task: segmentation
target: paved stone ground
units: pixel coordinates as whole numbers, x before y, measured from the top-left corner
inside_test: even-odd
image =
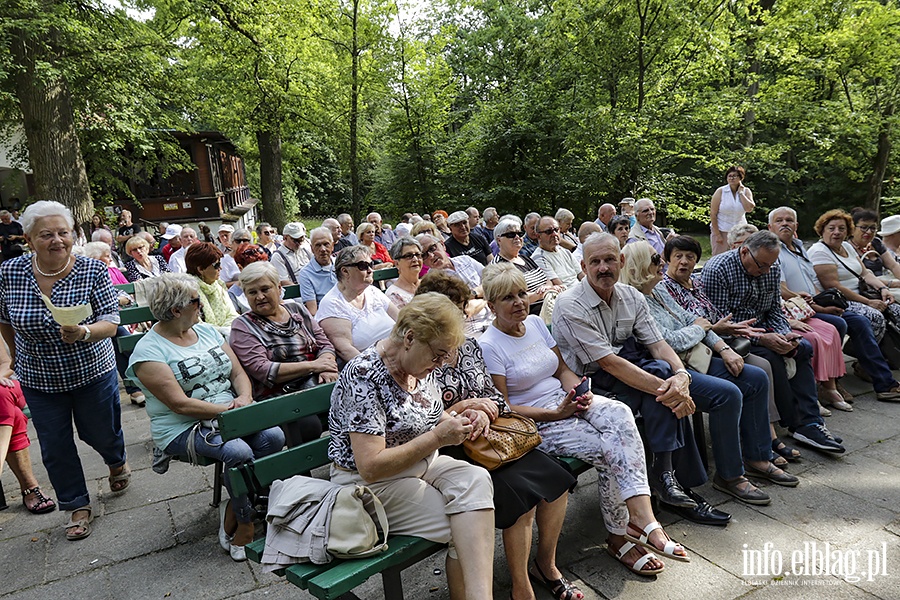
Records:
[[[764,486],[774,499],[769,507],[750,507],[705,486],[699,491],[717,505],[733,514],[733,522],[725,529],[693,525],[662,511],[658,515],[672,537],[683,542],[694,559],[689,565],[668,560],[666,571],[655,579],[641,579],[627,572],[605,553],[605,532],[598,510],[594,472],[583,474],[571,499],[559,550],[559,563],[564,572],[581,586],[588,598],[763,599],[779,597],[900,599],[900,405],[875,402],[873,393],[858,396],[853,413],[835,412],[826,424],[843,438],[849,452],[838,459],[803,449],[804,459],[789,468],[802,479],[796,489]],[[62,512],[32,517],[20,504],[15,479],[6,469],[1,480],[11,508],[0,513],[0,600],[112,599],[256,599],[309,598],[313,597],[249,563],[235,564],[216,544],[216,510],[210,507],[212,470],[174,463],[166,476],[151,472],[149,424],[145,411],[127,404],[123,402],[123,424],[134,478],[126,494],[110,495],[101,457],[79,443],[79,451],[90,483],[97,517],[93,536],[80,542],[65,541]],[[407,598],[449,599],[442,568],[442,555],[407,569],[403,582]],[[801,557],[805,547],[823,549],[830,544],[829,574],[777,575],[747,563],[751,551],[770,567],[781,557],[783,571],[792,571],[792,554],[799,552],[798,568],[823,565]],[[509,581],[499,537],[495,561],[495,597],[508,597]],[[384,596],[377,576],[356,590],[361,599],[376,599]],[[36,442],[31,449],[38,480],[49,487]],[[854,393],[872,389],[850,375],[844,383]],[[883,552],[881,568],[875,574],[869,562],[871,552]],[[535,589],[539,600],[552,597],[544,589]]]

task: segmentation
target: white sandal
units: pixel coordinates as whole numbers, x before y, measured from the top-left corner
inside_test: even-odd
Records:
[[[651,551],[649,551],[638,559],[633,565],[628,565],[624,560],[624,556],[637,545],[629,541],[625,541],[618,551],[614,551],[607,541],[607,549],[608,553],[630,571],[640,576],[651,577],[656,575],[664,571],[664,567],[646,570],[642,568],[652,560],[659,560],[657,556]]]
[[[624,535],[625,539],[641,546],[653,552],[656,552],[667,558],[683,562],[691,562],[690,556],[685,555],[681,555],[673,553],[680,547],[683,551],[684,547],[670,539],[659,522],[655,521],[648,524],[643,530],[642,535],[637,538],[631,535],[627,531]],[[649,543],[648,539],[650,534],[657,529],[662,530],[667,538],[664,548],[662,550]],[[632,527],[636,527],[633,523],[628,523]]]

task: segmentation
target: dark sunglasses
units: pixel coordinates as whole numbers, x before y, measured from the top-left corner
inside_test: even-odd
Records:
[[[651,264],[658,267],[661,261],[661,257],[660,254],[656,253],[654,253],[650,258],[650,260]]]
[[[250,239],[246,238],[242,238],[238,239],[234,239],[233,241],[237,243],[250,243],[251,241]]]
[[[552,227],[554,228],[545,229],[547,230],[538,231],[539,234],[548,234],[559,233],[561,228],[557,227]]]
[[[356,267],[360,271],[365,271],[372,270],[373,266],[373,263],[369,261],[358,261],[358,262],[345,265],[348,267]]]
[[[220,269],[221,267],[221,261],[217,261],[211,265],[214,269]]]
[[[200,300],[199,296],[195,298],[191,298],[191,299],[189,302],[189,304],[200,305]]]
[[[507,239],[522,238],[524,235],[524,233],[520,231],[511,231],[503,233],[499,236]]]

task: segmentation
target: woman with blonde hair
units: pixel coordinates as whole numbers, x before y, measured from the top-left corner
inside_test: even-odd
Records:
[[[493,487],[486,469],[439,454],[438,449],[478,437],[489,424],[483,412],[467,408],[459,414],[445,411],[433,372],[447,361],[465,341],[462,314],[450,300],[434,292],[417,296],[402,309],[389,336],[355,356],[341,372],[331,396],[329,457],[334,461],[330,480],[340,485],[368,485],[382,502],[394,535],[413,535],[449,544],[446,569],[452,598],[483,600],[492,598],[492,576],[494,537]]]

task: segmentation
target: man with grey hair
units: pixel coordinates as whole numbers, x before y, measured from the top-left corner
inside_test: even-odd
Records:
[[[490,244],[494,241],[493,231],[494,227],[498,224],[500,219],[499,214],[494,207],[486,207],[482,213],[483,223],[479,225],[473,230]],[[492,249],[493,254],[496,254],[496,248]]]
[[[334,246],[332,233],[327,227],[323,226],[313,229],[310,233],[310,239],[314,258],[300,270],[298,278],[301,296],[301,300],[311,315],[315,316],[319,304],[327,293],[336,285],[337,281],[333,263],[332,251]]]
[[[772,210],[768,217],[768,229],[778,237],[782,246],[778,261],[781,271],[781,293],[784,300],[799,295],[815,310],[817,318],[834,326],[843,340],[844,334],[849,333],[851,349],[859,364],[871,378],[877,399],[886,401],[900,399],[900,385],[894,377],[880,349],[872,322],[862,313],[870,308],[854,302],[845,310],[834,307],[823,307],[813,302],[813,296],[822,291],[812,263],[803,244],[796,236],[798,226],[797,213],[791,208],[782,206]],[[837,390],[841,392],[840,383]]]
[[[539,235],[536,229],[541,217],[540,213],[530,212],[525,217],[523,224],[525,235],[523,239],[523,246],[519,253],[522,256],[530,258],[535,251],[539,246]]]
[[[356,245],[360,243],[354,231],[354,224],[353,217],[347,213],[341,213],[336,218],[341,227],[342,237],[346,238],[350,241],[351,245]]]
[[[348,237],[342,235],[342,230],[339,221],[334,218],[328,218],[323,221],[322,226],[328,229],[332,233],[333,254],[337,254],[340,250],[353,244]]]
[[[663,254],[665,243],[670,238],[675,236],[674,232],[670,232],[669,236],[664,236],[661,230],[655,225],[656,213],[656,209],[654,203],[648,198],[638,199],[634,206],[637,221],[632,228],[627,243],[632,243],[636,241],[647,241],[661,257]]]
[[[644,417],[647,444],[653,456],[652,465],[648,477],[650,486],[665,503],[687,509],[696,509],[700,500],[692,498],[683,489],[701,485],[708,479],[698,457],[688,418],[696,408],[690,390],[691,376],[682,361],[663,337],[650,313],[646,298],[634,287],[619,283],[619,275],[625,260],[616,237],[608,233],[594,233],[584,242],[583,279],[557,297],[552,318],[552,332],[564,361],[577,375],[589,377],[595,394],[614,395],[634,412]],[[541,228],[551,218],[541,219]]]
[[[396,234],[390,229],[384,226],[381,215],[376,212],[372,212],[367,215],[367,221],[375,227],[375,241],[383,245],[387,248],[391,248],[396,240]]]
[[[177,251],[172,254],[168,262],[168,266],[171,272],[176,273],[186,273],[185,256],[188,248],[199,241],[197,235],[196,230],[190,227],[184,226],[179,235],[181,246]]]
[[[553,285],[561,285],[567,288],[574,286],[584,275],[581,266],[575,260],[571,253],[560,246],[560,226],[554,217],[546,216],[540,219],[537,229],[539,235],[540,247],[530,256],[541,268]]]
[[[751,352],[769,362],[772,369],[775,400],[781,418],[781,422],[798,442],[823,451],[839,454],[845,452],[840,439],[831,435],[820,416],[815,377],[811,362],[812,346],[799,334],[792,330],[781,308],[781,269],[778,263],[781,246],[779,238],[771,231],[760,231],[748,237],[740,248],[714,256],[705,264],[700,276],[704,291],[714,306],[723,314],[730,314],[735,322],[755,320],[754,326],[763,329],[767,332],[751,338]],[[789,379],[785,360],[792,357],[796,366],[796,374]]]
[[[485,235],[485,231],[480,225],[480,215],[477,208],[470,206],[465,211],[468,216],[468,225],[471,235],[481,236],[489,246],[493,240],[492,236],[489,240]],[[495,256],[496,252],[494,252]]]
[[[601,227],[602,232],[608,232],[608,225],[612,218],[616,216],[616,210],[615,206],[609,203],[605,203],[599,207],[597,214],[597,218],[594,222]]]

